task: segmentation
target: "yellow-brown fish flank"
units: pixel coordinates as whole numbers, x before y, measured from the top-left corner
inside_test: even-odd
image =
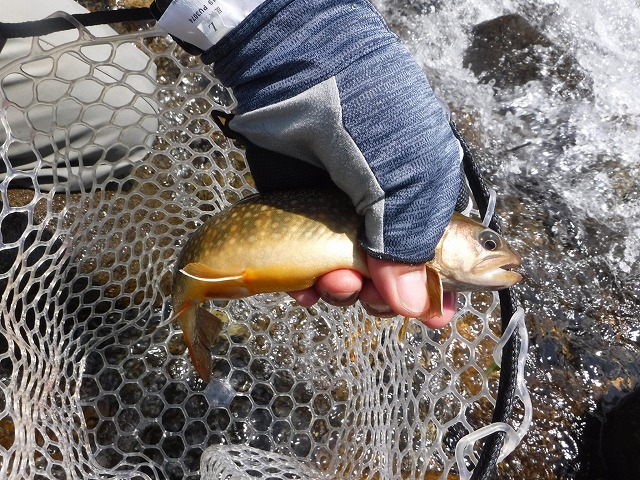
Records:
[[[197,371],[206,381],[210,374],[210,344],[222,328],[221,321],[199,306],[208,299],[238,298],[260,293],[298,290],[311,286],[320,275],[337,269],[348,268],[369,276],[365,252],[359,247],[356,237],[363,219],[356,214],[347,196],[336,190],[304,190],[254,195],[213,216],[198,229],[185,244],[177,262],[172,293],[175,315],[183,328],[184,336]],[[488,251],[482,240],[486,231],[482,225],[455,214],[436,250],[436,258],[426,264],[428,275],[428,288],[435,315],[441,314],[442,289],[481,290],[505,288],[520,280],[520,275],[508,269],[521,263],[519,257],[500,237],[495,249]]]

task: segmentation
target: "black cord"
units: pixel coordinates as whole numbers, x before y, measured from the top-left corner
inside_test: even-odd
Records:
[[[8,23],[0,22],[0,43],[4,40],[12,38],[19,38],[46,35],[54,32],[75,29],[77,26],[70,22],[67,18],[61,16],[59,17],[51,17],[40,20],[17,23]],[[153,20],[154,19],[149,8],[134,8],[127,9],[100,11],[70,15],[81,24],[85,26],[90,26],[121,22]]]
[[[517,385],[518,362],[521,340],[519,332],[515,330],[503,348],[498,391],[492,421],[497,422],[506,422],[511,419],[516,401],[515,397]],[[460,142],[463,149],[463,166],[471,190],[481,215],[485,216],[488,206],[490,194],[477,163],[471,151],[453,122],[451,126],[455,135]],[[471,480],[489,480],[494,477],[498,460],[504,441],[506,433],[498,432],[488,436],[483,446],[479,460],[472,473]],[[502,329],[504,332],[516,309],[512,289],[499,290]],[[489,225],[496,232],[501,233],[501,227],[498,215],[494,212]]]

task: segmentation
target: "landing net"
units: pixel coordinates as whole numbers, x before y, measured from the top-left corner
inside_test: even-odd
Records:
[[[224,137],[211,118],[212,109],[232,111],[233,97],[196,58],[188,55],[158,30],[143,28],[133,33],[96,37],[78,24],[71,32],[6,43],[21,54],[0,69],[0,180],[0,478],[15,479],[250,479],[331,479],[470,478],[488,433],[507,432],[501,458],[516,446],[529,425],[530,409],[522,372],[525,349],[520,353],[514,412],[508,423],[492,423],[498,389],[501,328],[497,294],[461,294],[459,311],[452,325],[434,332],[413,321],[401,338],[402,319],[371,318],[360,307],[336,308],[323,303],[304,309],[284,295],[266,295],[207,306],[228,324],[214,347],[214,379],[208,386],[197,377],[188,358],[180,330],[171,323],[170,284],[176,254],[187,238],[209,215],[255,191],[241,146]],[[526,339],[521,311],[512,324]]]

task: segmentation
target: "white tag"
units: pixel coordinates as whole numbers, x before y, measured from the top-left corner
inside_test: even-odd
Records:
[[[253,10],[266,0],[174,0],[165,11],[158,22],[159,26],[172,35],[205,51],[209,49],[244,20]]]
[[[225,35],[235,27],[239,22],[235,23],[228,20],[227,16],[220,6],[216,6],[198,26],[198,29],[203,32],[212,43],[215,44]]]

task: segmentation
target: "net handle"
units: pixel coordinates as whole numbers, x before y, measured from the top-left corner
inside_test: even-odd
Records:
[[[511,418],[516,401],[518,366],[518,358],[523,341],[517,328],[505,344],[503,348],[498,391],[492,421],[505,423]],[[451,127],[463,150],[463,167],[473,196],[482,217],[485,217],[491,202],[491,193],[484,180],[477,162],[454,122],[450,122]],[[471,480],[488,480],[494,477],[501,452],[505,440],[506,432],[500,431],[490,435],[484,443],[479,460],[473,471]],[[513,294],[512,289],[503,289],[498,292],[501,310],[501,329],[505,331],[510,320],[516,311],[516,305]],[[497,214],[493,212],[489,222],[484,223],[501,235],[502,231],[500,220]]]

